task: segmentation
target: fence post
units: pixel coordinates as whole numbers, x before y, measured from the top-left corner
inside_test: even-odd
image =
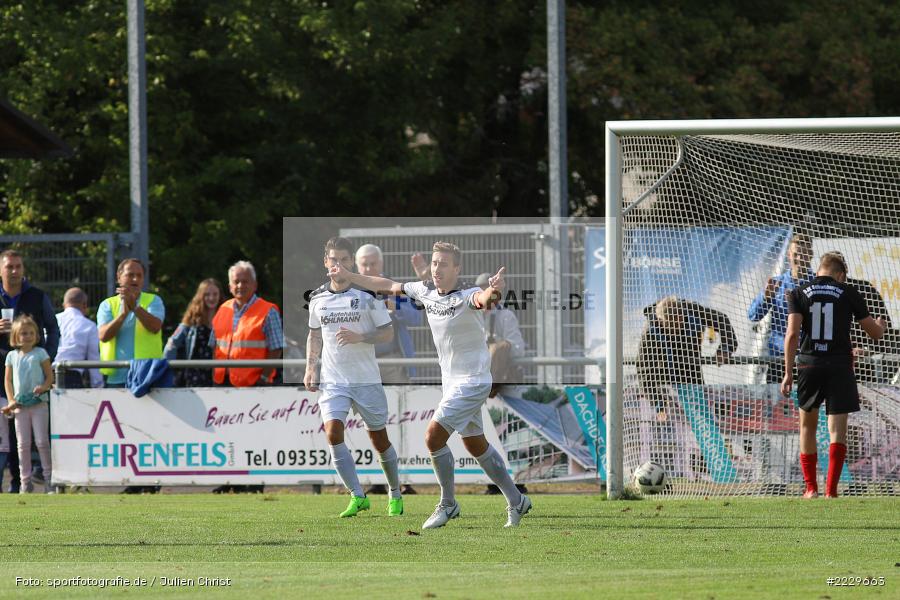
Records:
[[[63,363],[56,363],[54,366],[55,369],[54,374],[55,382],[57,389],[66,389],[66,385],[65,378],[66,369]]]

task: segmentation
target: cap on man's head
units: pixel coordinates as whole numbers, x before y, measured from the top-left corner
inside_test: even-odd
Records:
[[[485,272],[478,275],[475,281],[475,285],[482,288],[482,289],[486,289],[489,285],[489,281],[492,274]]]

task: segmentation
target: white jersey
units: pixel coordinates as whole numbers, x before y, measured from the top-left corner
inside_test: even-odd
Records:
[[[328,284],[315,290],[309,302],[309,328],[321,329],[323,342],[320,381],[322,389],[335,385],[346,386],[358,386],[380,384],[381,378],[375,355],[374,344],[362,343],[339,345],[336,336],[340,329],[344,328],[366,335],[391,325],[390,316],[384,303],[369,292],[352,287],[340,292],[333,292]]]
[[[470,286],[441,295],[432,282],[408,282],[403,285],[403,292],[408,296],[420,302],[424,307],[438,354],[443,383],[491,383],[490,358],[485,336],[485,325],[483,311],[473,306],[473,295],[482,291],[478,286]]]

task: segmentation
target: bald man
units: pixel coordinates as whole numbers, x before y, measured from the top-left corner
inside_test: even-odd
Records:
[[[57,314],[56,318],[60,331],[60,342],[56,362],[68,360],[100,360],[99,349],[99,339],[97,325],[86,316],[89,310],[88,296],[81,288],[69,288],[64,295],[63,312]],[[65,373],[65,388],[86,388],[88,384],[84,369],[68,369]],[[89,386],[95,388],[103,387],[103,379],[98,369],[89,369]]]

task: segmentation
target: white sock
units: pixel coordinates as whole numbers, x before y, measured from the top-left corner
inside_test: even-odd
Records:
[[[333,446],[329,446],[334,466],[341,480],[347,489],[351,491],[354,496],[361,498],[365,496],[364,492],[359,481],[354,460],[351,453],[344,442]]]
[[[386,478],[390,491],[390,498],[401,498],[398,465],[398,456],[394,447],[391,445],[387,450],[379,455],[379,461]]]
[[[435,452],[431,453],[432,466],[441,489],[441,500],[440,504],[444,506],[451,506],[455,504],[454,483],[455,466],[454,465],[454,458],[449,447],[446,446]]]
[[[521,501],[522,494],[518,490],[515,484],[509,474],[501,457],[493,447],[490,445],[488,449],[482,456],[476,457],[476,460],[494,484],[497,485],[505,497],[509,506],[517,506]]]

